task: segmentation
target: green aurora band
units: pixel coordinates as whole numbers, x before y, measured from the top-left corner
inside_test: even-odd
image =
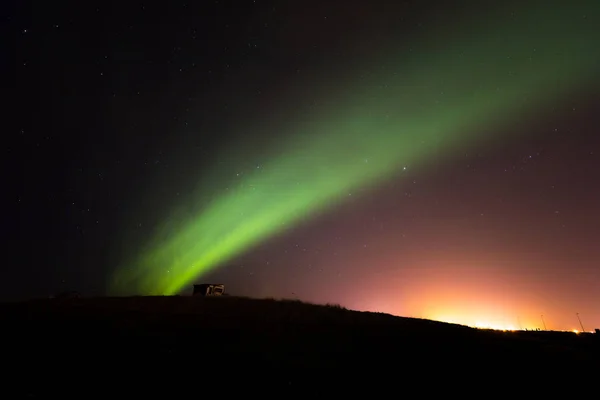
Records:
[[[373,66],[386,66],[367,78],[362,77],[350,85],[338,83],[339,88],[319,97],[325,105],[314,110],[314,115],[298,116],[290,127],[276,136],[283,139],[266,163],[237,179],[227,192],[213,200],[174,231],[166,225],[135,261],[119,267],[110,281],[110,291],[117,293],[134,292],[142,294],[169,295],[178,293],[195,279],[303,220],[311,218],[348,198],[349,192],[374,186],[402,173],[403,167],[429,163],[468,145],[485,139],[494,128],[527,110],[539,109],[593,79],[600,66],[599,31],[595,22],[599,20],[599,6],[592,2],[571,1],[562,7],[536,6],[537,2],[523,2],[527,7],[513,14],[504,10],[496,10],[494,23],[463,23],[450,33],[437,31],[413,46],[418,52],[405,52],[392,61],[388,55],[372,62]]]

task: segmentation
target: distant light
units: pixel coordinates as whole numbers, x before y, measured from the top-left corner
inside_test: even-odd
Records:
[[[578,334],[579,332],[579,331],[575,329],[574,331],[573,329],[573,333]]]
[[[514,327],[512,326],[505,326],[488,323],[478,322],[471,326],[478,329],[494,330],[507,332],[510,331],[515,331]]]

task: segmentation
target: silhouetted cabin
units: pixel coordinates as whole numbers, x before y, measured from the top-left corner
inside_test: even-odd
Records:
[[[196,296],[221,296],[225,294],[225,289],[223,284],[194,284],[193,295]]]
[[[67,299],[76,299],[81,298],[81,296],[79,292],[75,291],[64,291],[66,292],[62,292],[54,296],[54,299],[60,299],[58,300]]]

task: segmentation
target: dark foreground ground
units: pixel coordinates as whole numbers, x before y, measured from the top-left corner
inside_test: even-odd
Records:
[[[159,396],[169,398],[246,395],[250,396],[277,395],[285,398],[299,393],[361,397],[401,390],[408,397],[458,392],[467,397],[490,397],[503,390],[524,395],[527,387],[537,393],[556,390],[557,386],[571,387],[572,393],[588,394],[592,383],[600,381],[600,335],[544,332],[494,332],[431,321],[352,311],[334,306],[321,306],[292,301],[259,300],[232,297],[212,298],[176,297],[133,297],[54,300],[45,300],[0,305],[2,337],[3,392],[11,396],[40,398],[52,395],[74,395],[80,398]]]

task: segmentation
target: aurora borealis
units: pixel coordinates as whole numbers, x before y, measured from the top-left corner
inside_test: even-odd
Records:
[[[558,96],[594,77],[600,57],[591,50],[599,37],[593,22],[571,8],[543,9],[533,4],[515,14],[498,11],[493,24],[460,25],[451,34],[441,38],[442,30],[434,30],[414,44],[416,51],[412,54],[400,51],[390,44],[378,59],[364,62],[383,67],[369,78],[329,85],[328,91],[315,94],[325,105],[298,117],[273,136],[273,150],[264,163],[237,179],[229,190],[179,226],[162,232],[132,265],[125,265],[117,273],[117,283],[145,294],[173,295],[188,286],[195,279],[304,219],[308,219],[342,201],[355,189],[372,186],[402,172],[404,168],[436,163],[447,154],[468,146],[474,141],[486,140],[486,127],[497,126],[531,108],[548,106]]]
[[[7,147],[8,169],[18,171],[8,182],[7,231],[13,244],[0,292],[4,298],[46,297],[65,289],[94,295],[189,294],[193,282],[224,282],[229,293],[253,297],[285,297],[320,303],[339,303],[350,308],[502,328],[539,327],[541,313],[551,329],[577,329],[576,312],[590,328],[600,326],[599,293],[600,162],[598,82],[600,67],[600,5],[591,0],[478,2],[474,1],[254,1],[231,4],[227,1],[186,3],[101,5],[19,5],[22,15],[9,27],[17,39],[14,54],[15,97],[24,110]]]

